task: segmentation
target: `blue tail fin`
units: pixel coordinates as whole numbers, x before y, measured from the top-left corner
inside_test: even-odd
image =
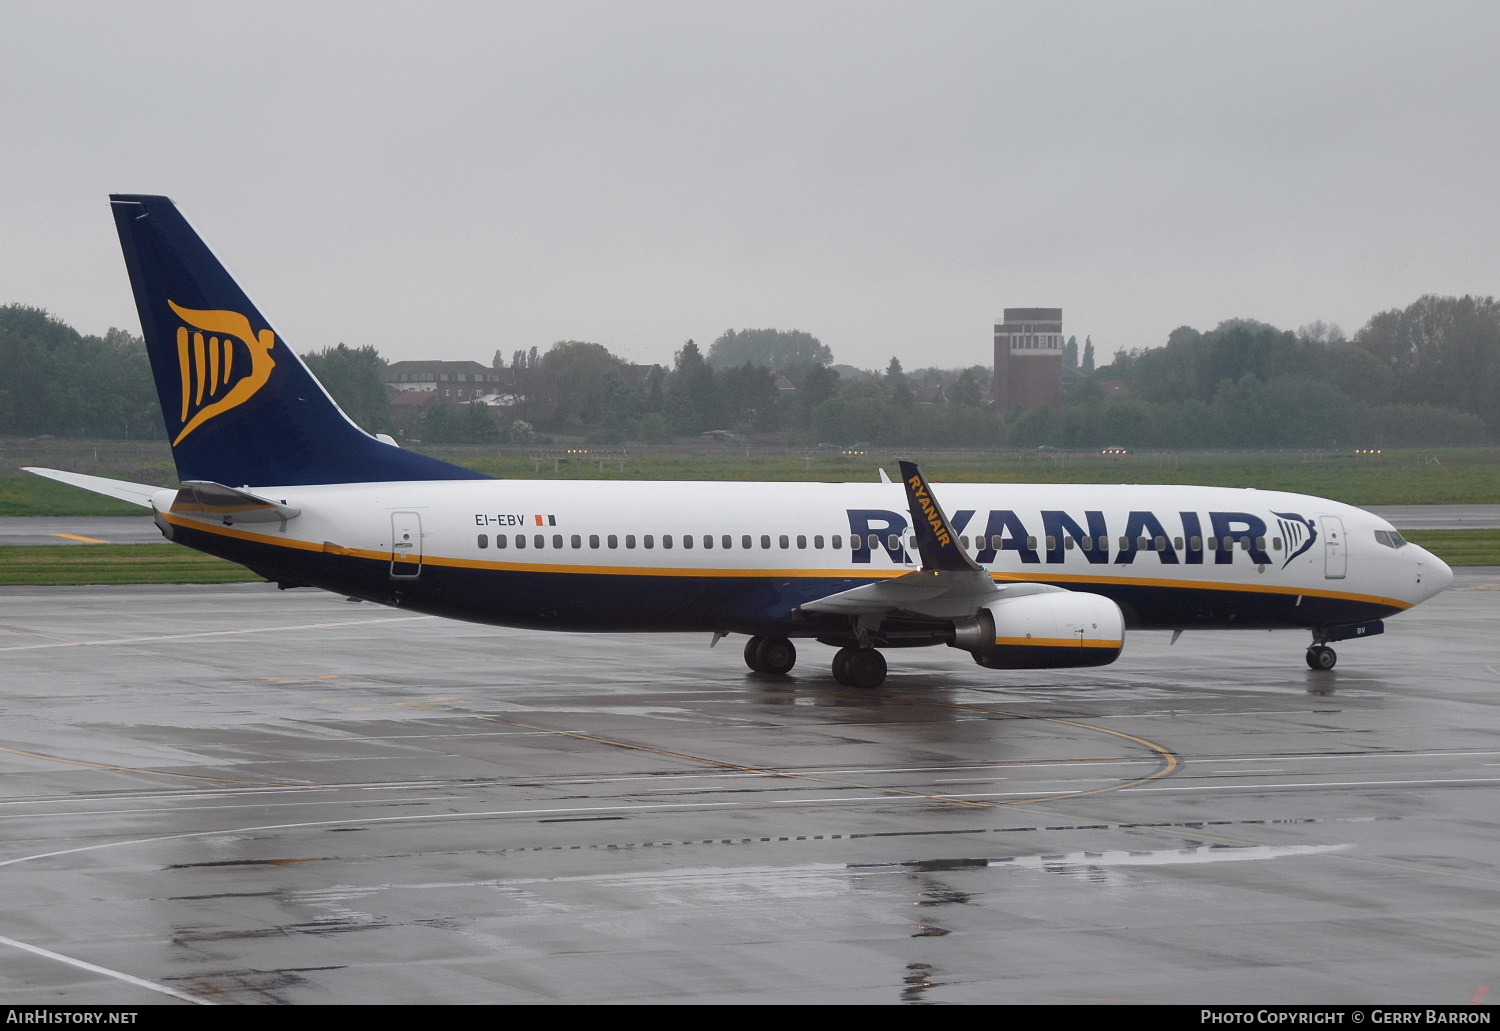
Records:
[[[281,339],[167,197],[112,194],[111,202],[180,479],[232,485],[295,485],[351,482],[487,478],[482,474],[398,448],[367,434],[346,417],[285,341]]]

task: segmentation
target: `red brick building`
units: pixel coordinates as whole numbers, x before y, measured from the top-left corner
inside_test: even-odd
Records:
[[[996,405],[1004,412],[1016,407],[1029,408],[1059,404],[1062,399],[1062,364],[1065,339],[1062,333],[1062,310],[1058,308],[1006,308],[1003,319],[994,326],[994,367],[993,394]]]

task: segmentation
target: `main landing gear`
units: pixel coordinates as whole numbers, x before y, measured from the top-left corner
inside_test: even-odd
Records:
[[[887,664],[882,654],[873,648],[843,647],[834,655],[832,670],[835,680],[842,685],[868,689],[878,687],[885,679],[887,672]]]
[[[842,685],[867,689],[878,687],[885,679],[888,666],[883,655],[873,648],[850,647],[841,648],[834,656],[832,669],[835,680]],[[781,677],[791,671],[796,662],[797,655],[795,647],[788,638],[777,635],[757,635],[750,638],[743,649],[746,666],[755,672]]]
[[[794,646],[789,639],[775,635],[757,635],[750,638],[745,647],[744,656],[747,667],[753,671],[778,676],[787,674],[795,665],[797,654]]]

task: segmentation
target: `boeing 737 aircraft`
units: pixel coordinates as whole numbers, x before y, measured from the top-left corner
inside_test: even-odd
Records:
[[[1336,502],[1292,493],[1193,486],[932,485],[913,463],[901,462],[901,484],[504,481],[411,452],[362,431],[346,417],[166,197],[116,194],[111,200],[181,484],[175,490],[41,468],[32,472],[150,508],[167,539],[241,564],[285,587],[311,586],[416,612],[536,630],[696,632],[749,635],[744,658],[752,671],[785,675],[797,660],[793,639],[813,639],[834,649],[832,672],[840,684],[876,688],[887,674],[882,649],[947,644],[990,670],[1108,665],[1122,653],[1125,629],[1299,629],[1311,633],[1307,665],[1328,671],[1337,659],[1329,643],[1381,633],[1383,619],[1440,593],[1453,579],[1448,566],[1370,513]]]

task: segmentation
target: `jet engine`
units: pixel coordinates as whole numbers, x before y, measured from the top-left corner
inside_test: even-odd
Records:
[[[1048,587],[1023,595],[1002,598],[983,605],[973,617],[955,621],[951,646],[971,652],[979,665],[995,669],[1039,669],[1110,665],[1123,649],[1124,619],[1118,604],[1103,596]]]

